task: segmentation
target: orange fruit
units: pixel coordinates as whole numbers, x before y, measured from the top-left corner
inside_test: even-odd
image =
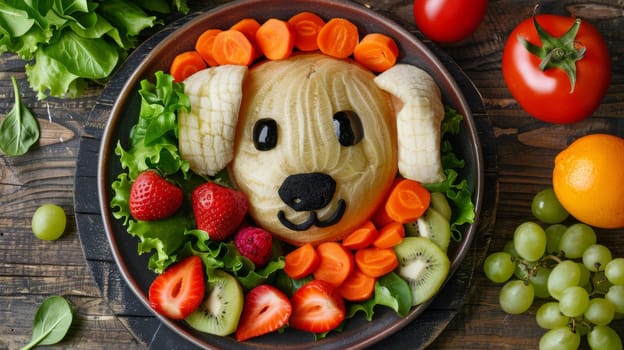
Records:
[[[592,226],[610,229],[624,227],[624,139],[616,136],[604,134],[591,134],[578,139],[571,144],[556,156],[553,174],[553,189],[562,206],[573,216],[578,220]]]

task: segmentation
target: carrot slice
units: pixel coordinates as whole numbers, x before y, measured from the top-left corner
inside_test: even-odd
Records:
[[[393,220],[388,214],[385,207],[385,201],[374,213],[371,218],[371,220],[377,228],[378,227],[382,227],[390,223],[394,222]]]
[[[211,66],[217,66],[218,64],[214,58],[212,54],[212,50],[215,38],[222,30],[218,29],[208,29],[201,34],[198,38],[195,45],[195,49],[202,57],[207,64]]]
[[[278,60],[288,58],[291,54],[293,50],[295,36],[287,22],[276,18],[270,18],[262,24],[256,33],[256,43],[266,58],[273,60]]]
[[[229,28],[233,30],[236,30],[242,33],[247,37],[254,48],[255,57],[253,58],[255,59],[259,58],[262,54],[261,50],[258,47],[256,41],[256,32],[261,27],[260,23],[256,19],[252,18],[243,18]]]
[[[393,220],[402,224],[414,221],[420,217],[426,210],[429,206],[431,198],[430,192],[419,182],[407,179],[401,179],[394,187],[391,191],[385,205],[385,208],[388,214]]]
[[[338,292],[344,299],[355,302],[369,299],[373,295],[376,279],[365,274],[355,267],[351,273],[347,278],[337,289]]]
[[[295,35],[294,47],[301,51],[314,51],[319,49],[317,41],[318,33],[325,24],[325,21],[317,15],[311,12],[303,11],[292,16],[288,21]]]
[[[244,65],[249,65],[253,62],[254,56],[254,49],[248,38],[240,31],[228,29],[217,34],[213,43],[212,54],[216,62],[221,65],[229,64]]]
[[[193,50],[194,51],[186,51],[179,54],[175,56],[170,68],[170,73],[176,82],[181,82],[194,73],[200,70],[207,68],[206,64],[201,56],[198,52]]]
[[[377,278],[387,274],[398,267],[398,260],[394,251],[392,248],[384,248],[371,247],[359,250],[355,253],[355,262],[357,267],[365,274],[371,277]]]
[[[376,227],[382,227],[394,221],[387,213],[385,205],[387,201],[388,197],[392,190],[403,178],[397,177],[390,186],[385,197],[381,200],[381,204],[379,206],[373,214],[371,220]]]
[[[359,34],[357,26],[348,20],[343,18],[333,18],[326,23],[321,29],[318,34],[317,41],[320,51],[327,55],[338,58],[347,58],[352,54],[359,41]]]
[[[260,27],[260,23],[256,19],[252,18],[243,18],[230,27],[230,29],[239,31],[246,35],[250,39],[255,38],[255,34]]]
[[[353,250],[364,248],[372,244],[379,234],[374,224],[369,220],[360,227],[346,236],[342,241],[342,244],[346,249]]]
[[[379,230],[379,236],[374,240],[373,245],[378,248],[391,248],[398,244],[402,242],[402,241],[405,236],[405,230],[403,225],[397,222],[392,222],[384,226]]]
[[[284,271],[290,278],[297,279],[305,277],[311,274],[318,266],[320,262],[320,258],[315,249],[310,243],[307,243],[289,253],[285,257],[285,262]]]
[[[388,36],[380,33],[370,33],[365,36],[357,45],[354,50],[353,54],[356,61],[372,71],[377,72],[382,72],[394,66],[397,60],[399,52],[398,46],[394,40]]]
[[[340,244],[336,242],[323,242],[317,246],[316,251],[320,258],[320,263],[316,270],[312,273],[315,279],[323,280],[335,287],[338,287],[346,279],[353,269],[354,265],[353,255]]]

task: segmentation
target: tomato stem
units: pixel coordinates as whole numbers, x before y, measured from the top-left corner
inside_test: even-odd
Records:
[[[570,93],[574,92],[576,80],[576,62],[583,58],[586,50],[584,46],[579,45],[576,41],[576,36],[581,24],[581,20],[577,18],[569,29],[561,37],[555,37],[546,32],[538,23],[535,15],[533,15],[533,21],[537,32],[543,46],[538,46],[529,42],[524,38],[520,36],[517,37],[521,44],[532,54],[540,58],[541,60],[539,67],[542,71],[553,68],[556,69],[562,69],[568,76],[571,86]]]

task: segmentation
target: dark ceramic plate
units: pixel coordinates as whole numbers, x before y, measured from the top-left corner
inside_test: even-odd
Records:
[[[149,286],[155,275],[147,270],[147,255],[139,256],[136,252],[137,241],[128,234],[122,223],[112,217],[109,205],[111,196],[111,183],[121,171],[118,158],[114,154],[114,148],[119,140],[127,140],[131,126],[136,122],[140,105],[139,82],[145,78],[153,79],[153,73],[159,70],[167,70],[175,54],[193,48],[195,39],[207,28],[226,28],[244,17],[253,17],[261,22],[271,17],[286,19],[302,10],[312,11],[326,19],[337,17],[346,18],[354,22],[362,33],[379,32],[387,34],[398,42],[401,54],[400,61],[418,66],[429,72],[440,86],[445,103],[455,108],[465,116],[461,132],[455,140],[457,152],[466,162],[462,175],[471,186],[478,216],[481,207],[483,187],[483,164],[476,126],[469,107],[460,88],[445,67],[423,43],[398,24],[365,7],[349,1],[288,0],[252,0],[233,2],[206,12],[189,16],[188,21],[170,34],[152,50],[136,68],[122,89],[113,108],[101,144],[98,172],[99,201],[106,231],[114,256],[123,276],[131,289],[148,308],[147,293]],[[296,349],[308,349],[312,348],[331,349],[362,348],[373,344],[396,332],[420,315],[428,305],[416,306],[405,318],[399,318],[391,309],[377,308],[373,322],[367,322],[360,316],[349,321],[343,332],[329,335],[325,340],[315,341],[312,335],[289,329],[283,334],[276,333],[253,339],[244,343],[238,343],[231,337],[220,337],[196,332],[181,322],[173,322],[157,315],[165,325],[191,342],[203,347],[229,349],[265,348]],[[459,267],[467,253],[476,231],[477,223],[465,226],[462,242],[450,246],[449,255],[452,263],[451,274]]]

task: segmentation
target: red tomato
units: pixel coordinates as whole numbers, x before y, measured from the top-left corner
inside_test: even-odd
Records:
[[[591,115],[599,105],[610,83],[611,73],[609,52],[606,43],[598,31],[587,22],[581,22],[578,32],[574,40],[576,48],[585,47],[584,56],[576,62],[576,80],[573,91],[571,81],[563,68],[549,68],[542,71],[539,67],[541,59],[527,50],[518,38],[522,37],[534,45],[541,46],[544,41],[540,39],[532,18],[528,18],[517,26],[510,35],[504,48],[502,64],[503,75],[508,88],[523,109],[535,118],[552,123],[574,123]],[[573,26],[576,19],[564,16],[543,14],[535,16],[537,21],[544,31],[554,37],[560,37]]]
[[[450,43],[459,41],[467,37],[475,31],[483,19],[487,10],[488,0],[415,0],[413,9],[415,22],[424,35],[434,41],[442,43]]]

